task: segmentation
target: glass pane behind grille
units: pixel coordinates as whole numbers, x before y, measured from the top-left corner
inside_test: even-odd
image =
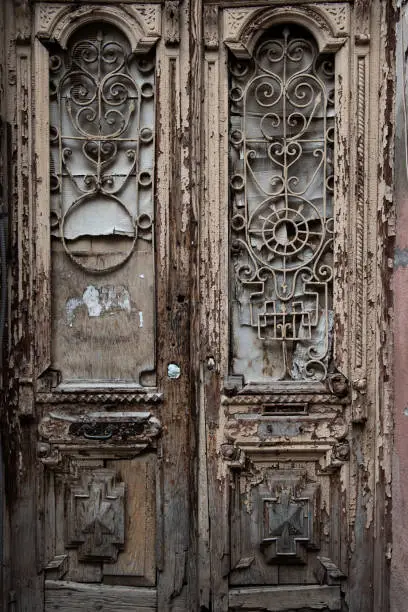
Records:
[[[329,369],[332,346],[333,310],[332,304],[334,91],[334,57],[320,56],[314,40],[304,31],[296,26],[284,25],[270,30],[258,42],[252,58],[247,61],[230,57],[230,262],[232,341],[232,373],[244,375],[246,382],[264,382],[281,380],[318,381],[325,379]]]

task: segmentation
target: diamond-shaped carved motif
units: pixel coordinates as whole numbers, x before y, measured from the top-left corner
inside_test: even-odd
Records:
[[[108,469],[100,469],[82,474],[81,483],[71,487],[69,495],[68,510],[68,531],[67,546],[78,548],[78,557],[80,561],[116,561],[119,550],[123,547],[125,538],[124,529],[124,508],[125,484],[116,482],[116,471]]]
[[[294,486],[280,486],[275,489],[273,497],[262,497],[262,504],[263,517],[262,524],[263,531],[261,545],[261,549],[267,562],[271,564],[296,563],[307,563],[307,549],[314,549],[318,548],[316,541],[317,536],[315,514],[318,510],[316,502],[316,498],[319,492],[319,485],[308,485],[301,493],[297,493]]]

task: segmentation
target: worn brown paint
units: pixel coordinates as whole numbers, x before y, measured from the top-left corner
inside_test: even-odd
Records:
[[[365,57],[370,114],[363,122],[370,157],[364,160],[354,130],[355,95],[350,95],[353,79],[338,79],[337,105],[344,109],[351,104],[351,113],[338,113],[338,207],[336,349],[337,367],[349,378],[347,392],[339,395],[332,388],[308,393],[301,389],[288,396],[285,390],[270,388],[223,391],[223,373],[228,372],[227,177],[226,159],[227,115],[224,35],[232,50],[243,44],[233,23],[258,18],[275,8],[302,12],[303,1],[272,3],[263,11],[264,1],[206,3],[166,1],[158,65],[156,231],[157,358],[158,390],[146,396],[112,390],[79,394],[63,402],[52,388],[53,372],[46,372],[50,362],[50,283],[46,199],[48,191],[47,162],[40,150],[47,147],[46,112],[37,127],[30,114],[32,103],[40,114],[41,98],[30,86],[35,70],[41,72],[46,57],[37,47],[35,67],[29,58],[35,45],[29,38],[33,19],[29,2],[4,2],[8,55],[2,84],[9,101],[0,108],[13,127],[11,200],[13,204],[10,259],[9,369],[5,372],[2,416],[11,550],[29,550],[27,555],[11,555],[6,591],[11,610],[43,610],[43,569],[53,545],[44,530],[43,517],[52,524],[52,512],[63,517],[62,496],[53,511],[55,492],[70,471],[44,439],[37,459],[38,422],[53,410],[86,416],[89,411],[108,410],[150,411],[161,423],[160,437],[145,441],[157,470],[155,500],[149,494],[144,511],[157,505],[156,557],[153,562],[152,540],[146,546],[146,575],[140,576],[138,601],[130,587],[116,585],[120,565],[108,573],[115,585],[87,586],[87,581],[101,581],[102,567],[81,565],[70,549],[73,566],[68,577],[60,549],[47,569],[46,600],[48,609],[96,600],[107,608],[139,604],[147,610],[204,610],[270,609],[272,600],[283,609],[339,608],[365,612],[388,610],[388,566],[391,538],[390,458],[392,390],[390,260],[393,246],[392,174],[395,22],[393,3],[376,0],[350,3],[352,56],[339,49],[339,64],[354,71],[354,57]],[[281,585],[273,592],[269,583],[255,592],[241,588],[256,569],[250,555],[239,559],[234,571],[229,557],[240,553],[241,540],[252,547],[247,508],[270,470],[306,470],[327,501],[320,514],[326,530],[323,544],[347,578],[316,591],[313,569],[286,567],[280,571]],[[128,439],[99,443],[76,440],[76,467],[86,458],[89,470],[118,469],[122,482],[138,489],[143,506],[143,486],[126,468],[142,450],[130,433]],[[403,487],[406,464],[404,452],[405,418],[399,412],[395,470],[397,486]],[[354,195],[364,207],[359,226],[368,228],[356,247],[347,214],[354,216]],[[337,3],[310,3],[308,18],[317,7],[343,27]],[[277,407],[287,404],[306,406],[302,414],[279,416]],[[402,409],[405,362],[401,359],[396,407]],[[357,319],[366,321],[357,335],[362,354],[354,356],[353,327]],[[149,5],[149,36],[157,35],[156,4]],[[402,303],[406,292],[403,268],[396,277],[396,291]],[[403,534],[402,494],[397,492],[396,522]],[[176,363],[182,371],[178,380],[167,377],[167,364]],[[144,542],[132,531],[140,563]],[[308,589],[284,587],[284,583],[309,582]],[[403,337],[405,317],[397,316],[398,337]],[[79,3],[60,2],[57,13]],[[127,17],[132,20],[132,2],[124,2]],[[402,576],[394,561],[394,578],[398,584]],[[249,527],[239,536],[239,525],[247,520]],[[357,294],[364,302],[362,309],[352,301]],[[360,253],[362,269],[355,269],[355,258]],[[272,565],[264,576],[279,576]],[[57,546],[63,549],[63,536],[56,534]],[[91,11],[97,16],[101,3],[94,3]],[[402,544],[396,559],[406,559]],[[367,183],[363,183],[363,162],[367,168]],[[230,573],[238,585],[230,590]],[[397,343],[397,358],[405,353]],[[328,582],[327,568],[319,573]],[[231,537],[231,511],[235,530]],[[143,591],[145,582],[154,590]],[[17,111],[10,101],[17,98]],[[37,394],[35,382],[41,376]]]

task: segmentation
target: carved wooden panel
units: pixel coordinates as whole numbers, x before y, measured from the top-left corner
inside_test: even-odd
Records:
[[[81,474],[80,482],[70,486],[68,494],[66,547],[78,548],[78,561],[116,561],[118,553],[123,547],[125,539],[124,526],[124,508],[125,486],[123,482],[117,482],[117,475],[115,471],[104,468]]]
[[[319,452],[313,457],[313,451],[304,451],[303,456],[309,455],[309,460],[300,458],[290,452],[275,454],[274,449],[247,450],[243,461],[229,463],[232,471],[231,508],[231,562],[230,585],[279,585],[291,583],[306,584],[320,584],[322,559],[329,561],[337,570],[340,578],[344,575],[336,568],[339,563],[338,551],[333,545],[338,533],[342,510],[335,507],[334,502],[340,494],[336,470],[322,470],[319,464]],[[326,453],[322,448],[320,458]]]
[[[46,575],[48,579],[81,582],[92,582],[99,581],[111,584],[141,586],[154,586],[156,579],[155,541],[156,525],[156,492],[155,479],[156,462],[155,455],[150,453],[131,459],[116,459],[104,460],[97,458],[85,460],[67,455],[53,463],[44,458],[46,466]],[[130,447],[125,451],[117,446],[111,449],[111,455],[130,454]]]
[[[275,480],[266,496],[261,498],[261,549],[267,563],[272,564],[295,564],[307,562],[307,550],[319,549],[320,539],[318,513],[320,484],[303,482],[301,477],[296,483],[296,475],[293,471],[286,480],[280,481],[282,474],[274,473]]]

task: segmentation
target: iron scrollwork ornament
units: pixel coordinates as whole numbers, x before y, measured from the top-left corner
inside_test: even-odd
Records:
[[[134,56],[126,38],[115,28],[106,24],[83,28],[74,35],[67,52],[52,53],[50,57],[50,71],[51,215],[51,234],[60,239],[67,254],[74,263],[89,272],[98,273],[112,271],[125,263],[132,255],[139,239],[152,242],[153,218],[154,100],[154,58],[149,56]],[[101,240],[114,247],[101,249]],[[120,240],[120,248],[112,244]],[[103,249],[103,256],[97,253]]]
[[[232,374],[243,374],[252,381],[278,380],[323,381],[330,370],[333,321],[332,290],[333,268],[333,216],[334,80],[333,56],[321,56],[313,39],[302,29],[292,25],[273,28],[260,39],[250,60],[230,58],[230,195],[232,324],[233,344]]]

